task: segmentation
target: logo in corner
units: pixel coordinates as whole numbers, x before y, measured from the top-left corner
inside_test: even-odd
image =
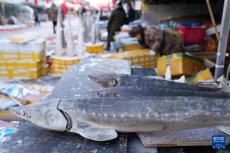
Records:
[[[213,149],[220,150],[222,150],[226,148],[226,139],[225,135],[215,135],[213,136],[212,137],[212,145]]]

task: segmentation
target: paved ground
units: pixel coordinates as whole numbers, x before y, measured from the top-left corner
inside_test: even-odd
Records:
[[[25,29],[11,32],[1,32],[0,35],[0,39],[4,38],[8,38],[10,36],[17,34],[22,34],[26,32],[36,32],[43,35],[43,36],[48,37],[53,35],[52,24],[51,22],[43,22],[42,21],[41,26],[34,26],[30,28]]]
[[[16,31],[10,32],[1,32],[0,35],[0,39],[5,38],[7,38],[13,35],[18,34],[22,34],[26,32],[35,32],[39,34],[44,37],[49,37],[54,36],[53,31],[52,22],[48,21],[49,22],[42,22],[40,26],[35,26],[28,28]],[[78,35],[83,33],[84,27],[85,29],[89,27],[86,27],[85,24],[83,29],[82,23],[80,19],[81,18],[73,17],[71,19],[72,30],[72,34],[74,35]],[[66,25],[68,21],[66,17],[65,23]],[[88,34],[89,34],[89,30],[88,33],[86,32]],[[80,34],[79,32],[80,30]],[[67,25],[66,26],[67,28]]]
[[[77,40],[76,47],[75,45],[75,50],[79,53],[81,53],[84,49],[84,42],[87,42],[92,40],[92,36],[93,32],[92,30],[93,26],[92,26],[94,21],[91,16],[85,16],[81,21],[80,17],[73,17],[72,15],[71,20],[71,33],[74,38],[74,40]],[[6,39],[11,36],[13,35],[22,34],[28,32],[33,32],[37,33],[43,38],[51,38],[51,42],[55,43],[56,42],[55,40],[56,36],[57,35],[53,34],[53,27],[52,22],[48,21],[50,22],[42,22],[40,26],[34,26],[29,28],[11,32],[1,32],[0,35],[0,39]],[[64,23],[65,25],[65,37],[67,43],[68,41],[68,35],[67,31],[69,27],[68,24],[68,18],[67,16]],[[52,49],[50,50],[54,50],[53,49],[54,46],[47,46],[47,49],[51,47]]]

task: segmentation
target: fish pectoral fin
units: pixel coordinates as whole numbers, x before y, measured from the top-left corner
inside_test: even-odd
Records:
[[[216,128],[222,132],[226,133],[226,134],[230,135],[230,127],[220,126],[219,126]]]
[[[77,133],[85,138],[96,141],[105,141],[112,140],[116,138],[117,138],[118,134],[117,133],[114,129],[105,128],[101,128],[93,127],[87,124],[81,124],[79,125],[78,126],[78,131]],[[82,125],[84,126],[81,126]]]

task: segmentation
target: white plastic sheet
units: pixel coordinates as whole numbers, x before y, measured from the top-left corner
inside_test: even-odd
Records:
[[[77,67],[77,71],[83,75],[84,74],[120,74],[131,74],[131,63],[128,61],[124,60],[112,59],[107,59],[93,58],[89,58],[81,61],[79,67]]]
[[[91,58],[83,60],[82,60],[79,64],[72,66],[69,71],[66,72],[64,76],[60,81],[53,91],[49,97],[54,98],[79,98],[79,99],[83,98],[83,99],[88,97],[88,93],[91,91],[95,90],[102,89],[102,87],[87,76],[91,75],[95,75],[112,74],[131,74],[131,65],[129,61],[112,59],[100,59]]]

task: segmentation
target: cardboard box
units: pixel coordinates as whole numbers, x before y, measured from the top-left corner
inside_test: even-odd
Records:
[[[26,33],[15,35],[9,37],[9,41],[12,43],[20,44],[27,43],[30,41],[35,40],[39,35],[37,33],[31,32],[26,32]]]
[[[212,74],[209,69],[205,69],[207,70],[203,70],[197,73],[192,79],[192,83],[194,84],[205,81],[209,81],[214,79]]]
[[[191,55],[182,53],[179,53],[170,55],[166,56],[163,56],[158,59],[157,65],[157,69],[158,75],[163,76],[165,76],[166,70],[167,65],[170,65],[171,67],[172,76],[175,77],[183,75],[189,76],[195,74],[204,68],[204,64],[203,60]]]

